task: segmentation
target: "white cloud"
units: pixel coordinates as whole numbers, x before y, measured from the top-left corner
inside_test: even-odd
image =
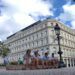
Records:
[[[65,23],[67,21],[71,21],[72,19],[72,15],[70,13],[66,12],[62,13],[55,19],[58,19]]]
[[[40,0],[5,0],[6,3],[11,4],[15,9],[16,7],[18,11],[23,12],[27,14],[35,12],[39,12],[43,15],[50,15],[49,7],[53,8],[52,7],[52,5],[50,3],[49,5]]]
[[[57,18],[58,19],[59,19],[63,22],[65,23],[67,21],[71,21],[72,28],[75,29],[75,21],[74,23],[75,19],[75,5],[71,5],[71,0],[68,0],[70,1],[66,4],[62,6],[64,7],[62,7],[64,12],[60,14]]]
[[[2,23],[8,19],[10,18],[8,16],[4,14],[3,16],[0,16],[0,25],[1,27],[1,23]]]
[[[52,5],[50,4],[48,4],[44,2],[41,0],[2,0],[4,4],[5,7],[2,9],[2,16],[0,18],[0,32],[3,32],[1,33],[0,34],[0,39],[4,40],[6,37],[15,32],[23,28],[36,21],[37,20],[29,15],[29,14],[33,14],[33,16],[35,12],[36,13],[36,17],[41,14],[42,15],[44,16],[53,15],[53,12],[48,9],[52,8]],[[5,34],[2,34],[3,33]]]
[[[72,28],[75,29],[75,20],[73,20],[72,22],[71,20]]]
[[[75,21],[74,23],[75,19],[75,5],[64,5],[63,7],[65,14],[67,11],[69,16],[70,14],[69,19],[71,20],[72,28],[74,28],[75,30]]]
[[[36,21],[31,17],[30,16],[23,13],[15,13],[13,16],[14,20],[20,25],[23,27],[25,27],[25,25],[28,25]]]
[[[14,24],[13,21],[13,19],[9,18],[11,19],[8,19],[4,21],[1,23],[0,24],[0,39],[4,40],[5,38],[6,40],[6,37],[12,34],[17,31],[19,31],[17,29],[21,30],[20,29],[20,25],[19,27],[18,25],[14,20]]]
[[[63,6],[64,12],[68,12],[72,17],[74,19],[75,19],[74,15],[75,17],[75,5],[65,5]]]

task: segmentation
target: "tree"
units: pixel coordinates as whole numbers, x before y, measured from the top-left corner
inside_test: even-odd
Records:
[[[7,56],[8,54],[9,52],[10,54],[10,49],[6,47],[3,43],[0,43],[0,56],[4,57],[3,58]]]

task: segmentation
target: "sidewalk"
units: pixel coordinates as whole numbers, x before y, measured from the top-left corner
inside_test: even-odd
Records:
[[[75,67],[70,67],[72,68],[68,68],[54,69],[43,69],[41,70],[42,69],[38,70],[10,70],[0,69],[0,75],[75,75]]]
[[[0,67],[0,73],[2,71],[6,71],[6,67]]]

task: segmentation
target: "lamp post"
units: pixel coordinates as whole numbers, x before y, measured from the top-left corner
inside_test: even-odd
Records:
[[[57,38],[58,42],[59,50],[58,52],[60,60],[59,61],[59,68],[63,67],[63,63],[62,54],[64,52],[61,51],[60,42],[60,28],[58,24],[56,23],[55,27],[54,28]]]

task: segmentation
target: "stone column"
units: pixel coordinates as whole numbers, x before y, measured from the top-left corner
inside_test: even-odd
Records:
[[[72,67],[72,63],[71,59],[73,58],[68,59],[70,60],[70,67]]]
[[[70,67],[68,65],[69,63],[68,58],[66,58],[67,67]]]
[[[74,57],[73,59],[73,68],[74,66]]]

